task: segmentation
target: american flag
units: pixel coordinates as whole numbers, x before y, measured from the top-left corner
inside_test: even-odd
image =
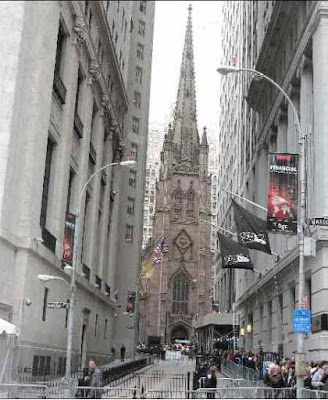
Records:
[[[161,238],[161,239],[155,247],[153,255],[154,253],[153,265],[157,265],[161,263],[163,255],[163,251],[165,239],[165,236]]]

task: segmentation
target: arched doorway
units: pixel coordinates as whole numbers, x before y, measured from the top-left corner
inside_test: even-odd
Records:
[[[188,332],[186,328],[184,326],[180,325],[174,327],[171,332],[171,343],[175,343],[175,340],[188,340],[189,338]]]

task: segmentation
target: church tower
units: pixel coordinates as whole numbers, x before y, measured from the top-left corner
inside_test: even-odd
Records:
[[[173,122],[168,128],[161,154],[161,168],[156,190],[156,204],[153,231],[153,243],[165,237],[162,262],[154,266],[152,277],[148,280],[146,293],[141,297],[140,308],[140,339],[146,342],[148,337],[156,337],[163,343],[172,343],[176,339],[193,339],[192,322],[195,316],[208,314],[211,310],[211,292],[212,282],[210,248],[210,225],[203,220],[210,221],[210,180],[208,176],[208,146],[206,128],[202,131],[202,137],[200,142],[197,122],[192,22],[192,9],[189,5],[188,16],[177,97]]]

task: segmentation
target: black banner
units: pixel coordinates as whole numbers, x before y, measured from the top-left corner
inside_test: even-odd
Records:
[[[269,153],[269,176],[268,199],[267,230],[273,232],[295,234],[297,234],[297,215],[298,193],[298,155],[294,154],[280,153]]]
[[[73,256],[74,239],[75,225],[76,218],[74,214],[66,212],[66,217],[64,234],[63,245],[63,250],[62,261],[67,264],[72,264]]]
[[[267,222],[263,220],[254,215],[242,207],[232,199],[232,203],[234,210],[234,217],[237,229],[238,240],[240,244],[249,248],[261,251],[266,253],[271,254],[271,252],[268,235],[266,231]]]
[[[250,258],[249,252],[248,248],[241,246],[239,243],[232,240],[219,233],[218,234],[219,239],[222,259],[222,268],[229,268],[248,269],[253,270],[254,266]]]
[[[129,291],[128,293],[127,310],[128,313],[134,313],[135,309],[136,292],[132,291]]]

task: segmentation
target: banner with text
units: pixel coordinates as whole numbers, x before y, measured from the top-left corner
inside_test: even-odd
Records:
[[[268,199],[267,230],[273,232],[293,234],[297,234],[297,216],[298,194],[298,155],[294,154],[280,153],[269,153],[269,176]]]
[[[250,258],[249,252],[248,248],[242,246],[238,243],[219,233],[218,234],[219,241],[222,258],[222,268],[226,268],[249,269],[254,269],[254,266]]]
[[[72,264],[73,256],[74,238],[75,226],[76,218],[74,214],[66,212],[66,217],[64,234],[63,245],[63,252],[62,261],[67,264]]]

